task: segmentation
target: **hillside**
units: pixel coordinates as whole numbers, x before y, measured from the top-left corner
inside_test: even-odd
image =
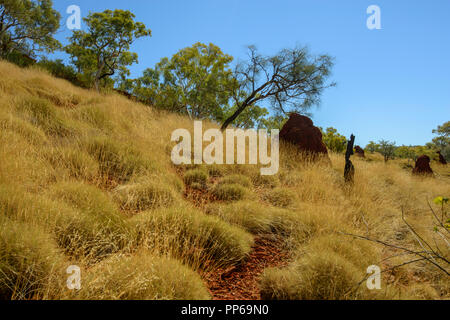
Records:
[[[193,129],[193,122],[187,118],[158,111],[115,94],[103,94],[81,89],[36,69],[21,69],[9,63],[0,63],[0,299],[246,299],[450,299],[449,277],[432,265],[423,261],[387,270],[412,259],[401,251],[343,234],[361,235],[399,246],[418,249],[416,238],[402,220],[402,208],[408,222],[430,243],[436,243],[447,258],[450,248],[436,234],[432,215],[427,200],[438,214],[442,208],[432,202],[437,196],[450,196],[450,168],[432,162],[435,178],[415,178],[403,161],[383,162],[379,154],[353,160],[356,170],[354,187],[345,186],[343,175],[345,159],[342,155],[330,154],[331,164],[306,162],[291,146],[282,145],[279,175],[262,177],[257,166],[174,166],[170,159],[172,147],[171,134],[177,128]],[[370,291],[362,282],[370,265],[378,265],[383,269],[381,290]],[[80,290],[67,290],[67,269],[71,264],[81,267],[82,285]]]

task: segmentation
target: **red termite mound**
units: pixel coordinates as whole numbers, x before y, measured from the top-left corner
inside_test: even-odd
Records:
[[[430,161],[431,161],[430,157],[429,157],[425,155],[421,155],[416,161],[415,167],[413,170],[413,174],[420,175],[433,175],[433,172],[430,166]]]
[[[363,149],[359,146],[356,146],[355,149],[355,155],[360,157],[365,158],[365,153]]]
[[[280,133],[280,139],[291,143],[297,146],[300,150],[313,156],[322,155],[326,155],[328,158],[328,151],[322,139],[322,134],[319,128],[315,127],[312,120],[309,118],[292,112],[289,119],[283,127]]]

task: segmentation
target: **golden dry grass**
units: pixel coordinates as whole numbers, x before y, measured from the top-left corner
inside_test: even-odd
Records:
[[[0,282],[0,297],[6,299],[203,299],[210,298],[198,273],[225,265],[236,264],[243,260],[251,249],[254,234],[275,233],[285,238],[293,260],[287,268],[266,270],[261,280],[263,297],[278,299],[376,299],[381,298],[446,299],[450,297],[448,277],[428,264],[420,263],[405,266],[383,274],[382,291],[370,292],[363,286],[353,289],[365,275],[367,267],[372,264],[387,268],[404,261],[404,256],[384,260],[399,252],[339,234],[343,232],[365,235],[404,246],[416,247],[416,241],[401,219],[402,207],[408,220],[431,243],[436,236],[427,202],[438,196],[450,196],[450,169],[433,163],[436,178],[414,178],[402,161],[383,162],[378,155],[368,155],[368,159],[354,159],[356,170],[354,187],[345,186],[343,177],[344,159],[342,155],[330,154],[331,164],[304,162],[291,146],[282,146],[280,172],[275,176],[263,177],[256,166],[191,166],[175,167],[169,159],[174,144],[170,140],[171,131],[180,128],[193,129],[193,123],[185,117],[157,111],[114,94],[100,94],[78,88],[36,69],[21,69],[9,63],[0,62]],[[195,208],[184,195],[186,184],[196,185],[205,194],[214,194],[225,201]],[[65,286],[68,265],[78,265],[83,271],[83,285],[81,291],[71,292]],[[438,243],[448,256],[448,246]],[[217,127],[211,123],[203,123],[206,128]]]

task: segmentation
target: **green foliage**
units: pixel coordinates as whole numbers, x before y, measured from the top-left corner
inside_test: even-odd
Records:
[[[275,120],[270,120],[274,117],[266,118],[269,114],[268,109],[257,106],[250,106],[245,109],[233,123],[235,127],[246,129],[255,129],[259,128],[276,129]],[[233,106],[232,108],[228,108],[225,113],[224,118],[228,118],[237,110],[237,106]]]
[[[341,135],[337,132],[337,129],[331,127],[326,129],[325,133],[321,128],[323,136],[323,141],[329,150],[330,150],[337,153],[341,153],[345,151],[346,149],[347,138],[345,136]]]
[[[373,154],[373,153],[377,152],[377,151],[379,147],[380,146],[373,141],[370,141],[368,145],[366,146],[365,151],[366,151]]]
[[[66,66],[61,59],[51,60],[46,58],[42,58],[36,65],[48,71],[53,76],[67,80],[75,85],[81,86],[83,84],[79,80],[78,75],[75,69],[71,66]]]
[[[438,136],[434,138],[432,142],[436,149],[441,151],[441,153],[446,160],[450,162],[450,121],[447,121],[447,122],[437,128],[432,132]]]
[[[151,31],[142,23],[134,21],[135,15],[129,11],[119,10],[106,10],[101,13],[90,13],[87,18],[83,19],[87,28],[87,31],[78,30],[74,31],[69,44],[65,49],[67,53],[71,56],[72,62],[84,75],[87,79],[94,83],[95,87],[98,89],[102,79],[108,79],[119,71],[119,73],[128,75],[129,71],[127,67],[137,62],[137,54],[129,51],[131,45],[135,39],[151,35]]]
[[[395,152],[395,156],[400,158],[405,159],[416,161],[419,156],[425,155],[429,156],[431,159],[435,158],[436,153],[434,149],[432,149],[428,146],[401,146],[396,148]]]
[[[220,48],[211,43],[208,45],[197,43],[190,47],[184,48],[169,58],[164,58],[156,65],[155,69],[145,69],[143,76],[135,81],[134,94],[140,99],[160,108],[188,115],[193,118],[202,119],[222,120],[230,98],[231,92],[230,88],[236,84],[229,65],[233,58],[223,53]]]
[[[333,64],[332,58],[326,55],[312,57],[307,48],[282,49],[278,54],[270,56],[261,55],[254,46],[249,46],[248,61],[239,63],[235,69],[234,76],[238,84],[233,86],[231,96],[236,109],[223,123],[222,129],[226,129],[230,124],[234,123],[241,113],[250,107],[267,102],[276,114],[286,114],[290,112],[303,112],[319,102],[322,91],[333,84],[326,85],[327,80],[330,75]]]
[[[50,0],[3,0],[0,4],[0,57],[7,58],[9,54],[15,50],[26,55],[32,55],[38,50],[42,50],[48,52],[52,52],[61,46],[59,42],[53,37],[59,27],[60,15],[57,11],[53,9],[53,2]]]
[[[276,129],[281,130],[284,125],[287,121],[288,119],[289,118],[282,114],[278,114],[280,115],[270,116],[260,120],[260,128],[266,129],[269,130]]]
[[[436,197],[433,201],[434,203],[438,205],[442,205],[442,206],[447,203],[449,202],[449,198],[444,197],[440,196],[438,197]]]
[[[380,140],[378,145],[379,145],[378,149],[377,151],[383,155],[385,162],[386,162],[391,159],[394,159],[396,147],[395,144],[395,142],[391,142],[384,140]]]

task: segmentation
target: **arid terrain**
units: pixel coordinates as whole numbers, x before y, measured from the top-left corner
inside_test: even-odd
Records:
[[[381,155],[367,153],[365,158],[351,157],[355,168],[354,184],[344,182],[344,154],[330,153],[331,164],[326,161],[309,161],[291,145],[281,144],[280,172],[274,176],[261,176],[258,166],[242,165],[173,165],[170,158],[173,145],[170,135],[177,128],[193,128],[193,122],[187,117],[157,110],[130,100],[116,93],[101,93],[76,87],[37,68],[23,69],[6,62],[0,62],[0,299],[450,299],[450,284],[448,273],[449,245],[441,235],[449,229],[437,225],[433,212],[439,217],[448,213],[448,204],[433,202],[437,197],[450,195],[450,167],[432,161],[433,177],[413,176],[406,160],[391,160],[385,163]],[[72,265],[81,267],[81,290],[69,290],[66,285],[67,268]],[[381,290],[369,290],[366,285],[367,268],[372,265],[381,267]],[[429,257],[427,243],[447,261]],[[207,122],[210,129],[218,126]]]

